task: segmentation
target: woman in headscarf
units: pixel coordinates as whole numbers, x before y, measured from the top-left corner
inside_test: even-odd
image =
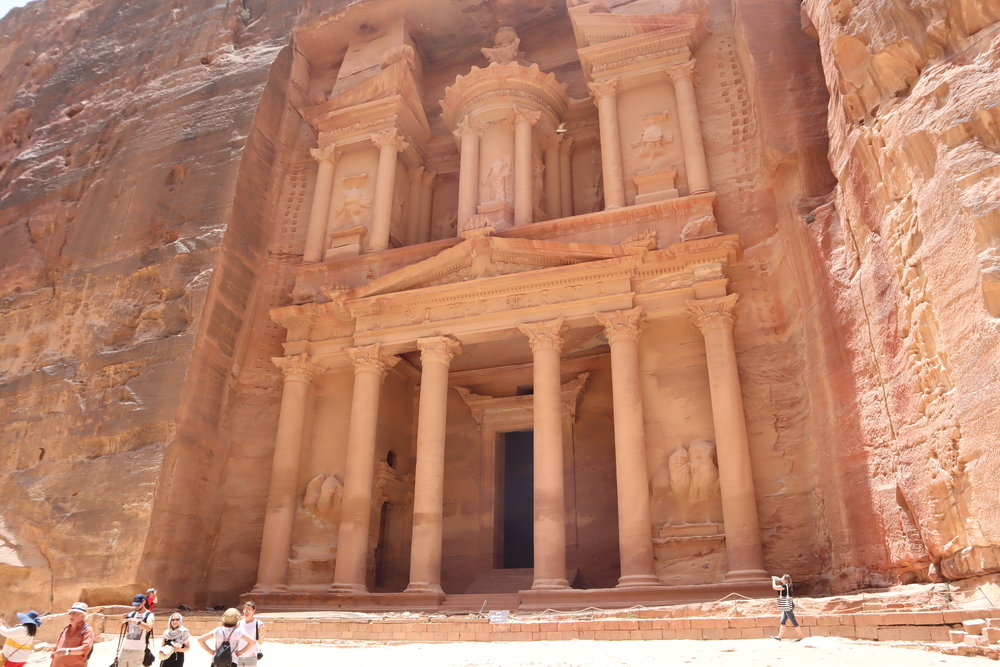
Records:
[[[161,654],[161,667],[178,667],[184,664],[184,653],[190,649],[190,633],[183,623],[182,614],[174,612],[169,618],[167,627],[164,631],[162,639]]]
[[[21,625],[9,627],[0,619],[0,635],[6,637],[1,654],[6,661],[6,667],[23,667],[29,661],[33,648],[34,637],[42,622],[40,615],[34,611],[30,611],[26,614],[16,613]]]

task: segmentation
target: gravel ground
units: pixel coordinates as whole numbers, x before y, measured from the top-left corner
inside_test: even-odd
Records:
[[[534,666],[557,667],[599,666],[604,667],[626,666],[630,667],[691,665],[732,666],[844,667],[848,665],[876,665],[880,667],[922,667],[946,665],[996,664],[984,658],[952,656],[923,650],[830,637],[813,637],[796,642],[767,639],[702,641],[689,640],[639,641],[601,641],[589,640],[483,643],[467,642],[389,645],[371,643],[305,644],[267,642],[261,667],[309,667],[349,665],[353,667],[449,667],[454,666],[489,667]],[[105,667],[113,661],[116,642],[100,642],[90,662],[91,667]],[[195,646],[188,656],[187,667],[209,667],[209,655]],[[48,665],[48,654],[38,651],[29,665]]]

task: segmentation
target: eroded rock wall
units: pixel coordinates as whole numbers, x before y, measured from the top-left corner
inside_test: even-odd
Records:
[[[828,508],[835,548],[831,570],[835,587],[842,588],[942,577],[953,579],[1000,571],[1000,523],[997,438],[1000,420],[996,398],[998,375],[997,231],[1000,220],[1000,4],[986,0],[939,0],[917,4],[882,0],[805,0],[804,28],[818,37],[830,99],[829,115],[830,159],[838,183],[830,201],[811,211],[801,210],[800,259],[814,316],[830,322],[832,330],[803,325],[817,336],[808,346],[816,384],[810,390],[815,423],[827,434],[825,461],[838,475],[823,482]]]

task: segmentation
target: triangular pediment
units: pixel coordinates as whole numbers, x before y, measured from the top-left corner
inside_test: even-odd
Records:
[[[494,237],[480,237],[466,240],[441,252],[434,256],[379,277],[362,287],[355,290],[351,297],[358,298],[490,278],[556,267],[628,256],[637,253],[636,245],[612,245]]]

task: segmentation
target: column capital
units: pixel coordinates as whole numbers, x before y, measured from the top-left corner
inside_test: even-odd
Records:
[[[472,121],[468,115],[465,115],[457,124],[453,132],[454,136],[460,140],[466,136],[477,136],[482,134],[483,129],[479,124]]]
[[[438,175],[438,171],[434,171],[424,170],[422,178],[422,184],[425,186],[432,186]]]
[[[604,328],[607,339],[612,344],[620,340],[632,340],[637,341],[644,324],[643,312],[641,306],[630,309],[608,312],[595,312],[596,319]]]
[[[377,147],[382,148],[389,146],[393,147],[398,151],[402,151],[409,147],[409,143],[404,139],[397,128],[393,128],[383,132],[375,133],[371,135],[371,140]]]
[[[673,83],[685,78],[694,79],[696,60],[693,58],[685,62],[672,64],[665,67],[665,71]]]
[[[408,178],[411,183],[423,183],[424,167],[419,166],[408,169]]]
[[[526,122],[533,127],[539,120],[542,112],[515,106],[513,108],[513,117],[515,124]]]
[[[607,79],[609,80],[596,81],[588,83],[588,89],[593,97],[597,100],[607,96],[616,97],[620,90],[620,86],[617,79]]]
[[[541,144],[544,150],[553,150],[560,151],[564,142],[564,135],[560,133],[553,133],[542,138]]]
[[[561,153],[567,154],[571,153],[575,142],[574,138],[566,134],[561,134],[558,136],[563,137],[559,147]]]
[[[433,337],[421,338],[417,340],[417,346],[421,353],[421,363],[434,362],[449,364],[453,357],[461,351],[461,344],[456,340],[447,336],[439,336]]]
[[[279,357],[273,357],[272,362],[282,370],[286,382],[295,381],[308,383],[317,372],[318,366],[308,353],[303,353],[294,355]]]
[[[528,337],[532,352],[548,349],[553,349],[560,352],[563,344],[561,333],[564,322],[563,317],[549,321],[518,325],[518,329]]]
[[[334,144],[326,144],[328,145],[315,147],[309,149],[311,157],[317,162],[335,162],[339,154],[339,148]]]
[[[381,352],[381,347],[379,343],[347,349],[355,370],[355,374],[364,373],[377,373],[384,380],[387,371],[399,361],[399,357],[392,355],[386,355]]]
[[[738,292],[722,297],[709,299],[689,300],[685,302],[693,323],[702,331],[714,329],[725,329],[732,330],[735,323],[735,305],[739,298]]]

